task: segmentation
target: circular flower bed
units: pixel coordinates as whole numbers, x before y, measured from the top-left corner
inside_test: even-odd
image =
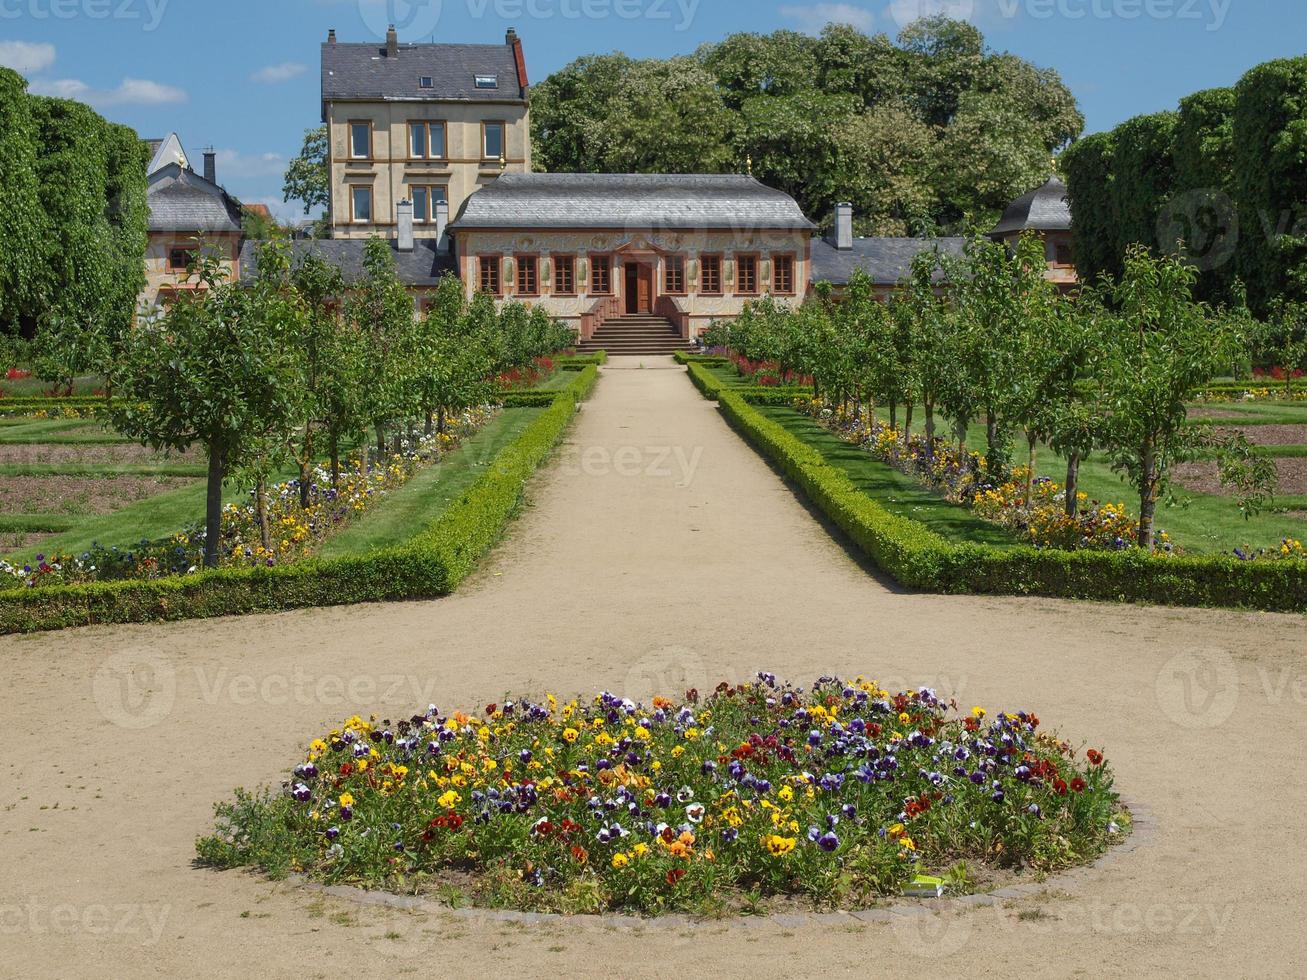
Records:
[[[722,913],[788,899],[824,906],[863,907],[886,895],[972,891],[995,876],[1019,870],[1046,872],[1088,862],[1128,832],[1129,817],[1113,791],[1111,771],[1097,749],[1083,755],[1045,730],[1031,712],[962,712],[927,689],[893,695],[871,682],[822,678],[810,690],[781,684],[764,672],[758,682],[645,706],[605,693],[587,703],[519,700],[485,706],[478,716],[429,710],[394,724],[353,718],[312,744],[281,792],[244,793],[217,807],[217,832],[197,842],[201,861],[219,867],[256,866],[276,876],[298,871],[320,880],[413,892],[456,890],[479,904],[538,911],[589,912],[616,910]]]

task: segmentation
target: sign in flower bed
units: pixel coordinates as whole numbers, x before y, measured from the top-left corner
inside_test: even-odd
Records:
[[[335,484],[325,467],[314,468],[308,493],[308,507],[302,506],[298,479],[270,486],[266,498],[266,545],[253,492],[248,503],[226,505],[222,513],[222,548],[220,568],[273,567],[311,557],[331,535],[345,527],[458,445],[492,418],[495,410],[487,407],[469,410],[447,421],[445,431],[411,440],[404,438],[402,451],[383,458],[358,456],[348,462]],[[159,540],[146,540],[129,547],[95,545],[83,553],[39,555],[31,562],[0,560],[0,588],[31,588],[133,579],[146,580],[197,573],[202,569],[205,531],[201,524]]]
[[[418,893],[457,887],[478,904],[529,910],[595,912],[608,910],[722,912],[797,901],[823,906],[862,906],[930,884],[931,890],[974,891],[978,882],[1018,871],[1049,872],[1089,862],[1125,835],[1130,824],[1101,751],[1081,752],[1045,729],[1034,714],[959,710],[927,689],[893,695],[873,682],[821,678],[811,689],[789,686],[762,672],[757,682],[644,706],[605,692],[587,702],[507,700],[467,714],[435,708],[395,724],[352,718],[313,743],[280,792],[246,793],[218,806],[216,832],[196,842],[201,861],[222,868],[255,866],[277,877],[298,872],[323,881]]]

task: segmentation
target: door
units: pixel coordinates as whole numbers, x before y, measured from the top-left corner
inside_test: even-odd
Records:
[[[625,265],[625,310],[627,314],[651,313],[653,309],[653,264],[627,261]]]

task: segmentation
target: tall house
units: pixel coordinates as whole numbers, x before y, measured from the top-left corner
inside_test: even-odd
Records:
[[[509,30],[504,45],[438,44],[400,44],[392,26],[383,45],[338,42],[334,29],[322,47],[322,110],[329,133],[331,235],[336,238],[398,237],[401,201],[412,202],[415,238],[443,238],[449,217],[457,216],[468,197],[506,172],[531,172],[528,82],[522,43],[515,31]]]

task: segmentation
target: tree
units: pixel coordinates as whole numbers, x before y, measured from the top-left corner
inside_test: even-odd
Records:
[[[375,433],[379,456],[386,452],[386,431],[415,417],[417,406],[411,377],[415,367],[413,353],[415,316],[413,299],[397,276],[394,254],[390,243],[374,236],[365,243],[362,278],[352,285],[353,292],[346,306],[346,318],[366,340],[365,363],[360,385],[369,424]]]
[[[106,170],[106,216],[110,230],[105,318],[103,328],[109,356],[120,349],[123,339],[133,324],[139,297],[146,284],[145,257],[149,236],[148,179],[146,175],[150,154],[147,144],[129,127],[111,124],[105,127]]]
[[[1187,425],[1186,401],[1223,366],[1231,362],[1242,340],[1232,331],[1229,319],[1213,317],[1209,308],[1192,300],[1195,271],[1172,257],[1153,258],[1144,246],[1134,246],[1127,252],[1123,278],[1107,292],[1117,315],[1102,319],[1108,334],[1103,365],[1104,402],[1109,412],[1103,428],[1113,467],[1126,475],[1139,495],[1139,548],[1153,549],[1156,506],[1168,484],[1172,465],[1195,450],[1195,431]]]
[[[41,206],[37,174],[38,134],[24,80],[10,69],[0,67],[0,228],[5,229],[0,236],[0,333],[17,334],[24,317],[38,307],[43,264],[46,217]]]
[[[492,338],[482,335],[483,323],[469,315],[463,284],[455,276],[445,276],[440,281],[425,316],[419,322],[416,346],[418,373],[416,378],[418,403],[425,420],[425,434],[445,433],[449,416],[489,401],[496,395],[492,379]]]
[[[1098,133],[1080,139],[1067,149],[1059,161],[1066,177],[1075,233],[1073,246],[1076,265],[1081,282],[1094,283],[1103,275],[1114,277],[1120,274],[1122,255],[1118,252],[1115,225],[1112,209],[1115,153],[1115,141],[1112,133]]]
[[[329,162],[329,134],[327,125],[306,130],[303,144],[300,154],[291,160],[285,173],[283,193],[285,202],[300,201],[306,212],[321,208],[329,210],[331,206]]]
[[[288,432],[300,415],[300,387],[292,352],[298,317],[296,299],[282,287],[272,269],[265,277],[262,267],[279,262],[278,253],[264,255],[259,278],[249,287],[224,282],[218,261],[206,251],[201,253],[192,276],[197,289],[185,291],[158,323],[143,325],[129,334],[114,369],[115,396],[110,403],[110,416],[115,429],[158,450],[183,451],[197,444],[204,448],[208,461],[204,563],[209,569],[219,565],[223,482],[227,475],[249,464],[270,437]]]

